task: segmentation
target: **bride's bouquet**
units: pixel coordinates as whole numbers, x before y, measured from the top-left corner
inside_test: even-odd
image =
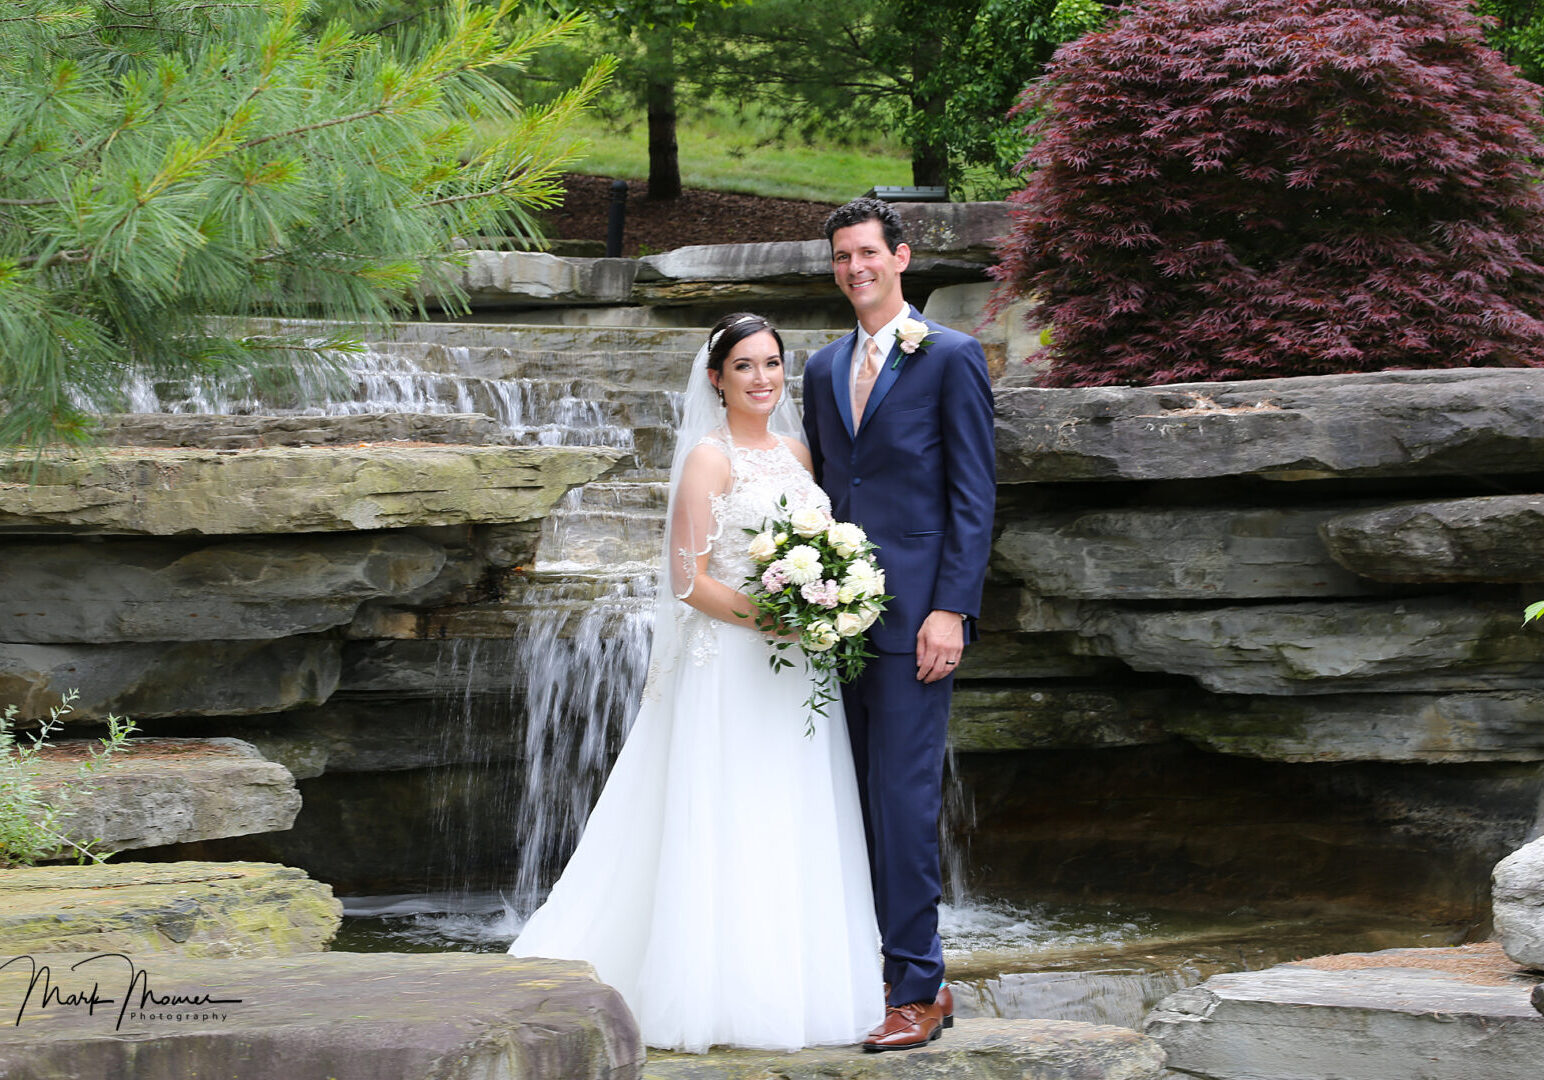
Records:
[[[826,715],[826,706],[836,699],[836,683],[853,681],[873,654],[866,648],[866,631],[880,617],[890,596],[884,593],[885,579],[872,554],[876,547],[857,524],[837,522],[819,508],[805,508],[789,514],[786,499],[780,501],[781,516],[764,524],[763,530],[745,529],[751,537],[747,553],[759,567],[745,579],[747,597],[754,603],[760,625],[798,635],[797,643],[816,682],[806,705],[809,710],[805,735],[814,734],[814,714]],[[795,641],[780,637],[769,660],[774,671],[793,665],[784,653]]]

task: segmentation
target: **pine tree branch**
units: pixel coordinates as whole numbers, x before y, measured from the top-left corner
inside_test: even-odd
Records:
[[[55,198],[21,199],[0,198],[0,205],[17,206],[36,206],[55,205],[59,204],[62,200]]]

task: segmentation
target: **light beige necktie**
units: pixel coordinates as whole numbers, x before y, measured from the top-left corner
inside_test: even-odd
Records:
[[[880,362],[878,344],[874,337],[870,336],[866,343],[863,362],[857,374],[852,396],[853,426],[855,433],[860,425],[868,401],[880,368]]]

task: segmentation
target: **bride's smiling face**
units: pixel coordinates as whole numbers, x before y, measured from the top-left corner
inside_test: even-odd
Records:
[[[748,412],[765,416],[770,414],[780,399],[784,389],[784,366],[780,348],[774,336],[768,331],[762,331],[747,337],[734,345],[725,359],[720,372],[709,372],[713,385],[723,392],[725,408],[730,411]]]

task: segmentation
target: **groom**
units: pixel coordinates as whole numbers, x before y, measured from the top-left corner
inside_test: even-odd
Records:
[[[875,543],[892,598],[882,622],[870,630],[870,645],[878,654],[843,692],[868,842],[888,989],[886,1017],[863,1044],[867,1050],[896,1050],[925,1045],[952,1021],[951,999],[938,1000],[944,972],[937,913],[942,888],[937,830],[953,670],[975,628],[991,541],[995,486],[992,395],[983,352],[975,338],[923,319],[902,297],[901,276],[911,261],[899,214],[884,201],[863,197],[833,211],[825,225],[836,283],[855,309],[857,329],[813,354],[804,370],[804,422],[817,480],[832,498],[834,517],[860,524]]]

